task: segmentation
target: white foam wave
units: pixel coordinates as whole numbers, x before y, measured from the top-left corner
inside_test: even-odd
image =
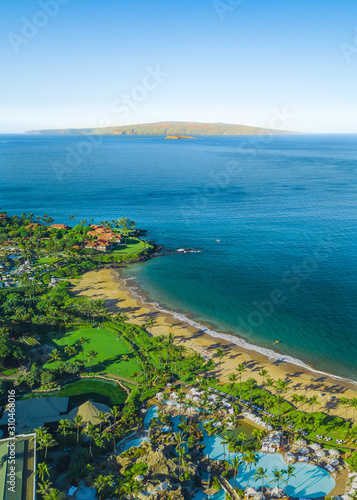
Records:
[[[220,338],[245,349],[260,353],[268,358],[269,360],[283,362],[299,366],[306,370],[341,381],[357,385],[357,381],[346,378],[315,369],[301,360],[288,355],[282,355],[271,349],[252,344],[240,337],[219,332],[208,327],[190,318],[184,314],[164,308],[160,303],[146,300],[146,299],[142,294],[142,290],[137,286],[131,286],[127,285],[128,281],[136,280],[136,277],[130,277],[126,278],[119,276],[119,274],[115,272],[118,279],[120,279],[133,295],[139,299],[142,303],[150,306],[163,313],[171,315],[178,320],[189,324],[195,328],[201,330],[206,334],[214,338]]]

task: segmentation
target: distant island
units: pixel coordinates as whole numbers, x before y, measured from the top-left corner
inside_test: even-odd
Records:
[[[177,135],[168,135],[164,138],[167,139],[174,139],[172,140],[179,139],[194,139],[196,138],[191,136]]]
[[[46,135],[77,135],[90,134],[127,135],[148,135],[171,136],[179,136],[187,138],[187,136],[208,135],[249,135],[290,134],[294,132],[235,124],[184,122],[169,121],[167,122],[162,122],[99,128],[71,129],[53,129],[28,131],[27,134]]]

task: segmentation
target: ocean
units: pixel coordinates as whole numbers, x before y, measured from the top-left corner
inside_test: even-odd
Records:
[[[181,254],[172,253],[127,268],[125,272],[144,292],[148,300],[197,322],[209,323],[214,335],[231,334],[235,342],[252,344],[272,357],[289,360],[357,381],[357,280],[356,195],[357,135],[292,135],[267,137],[225,136],[208,136],[190,140],[166,140],[162,137],[105,136],[101,137],[0,135],[1,197],[0,208],[10,213],[49,214],[58,222],[69,223],[69,215],[73,214],[77,221],[93,217],[96,222],[127,216],[149,231],[148,237],[170,249],[189,247],[202,252]]]

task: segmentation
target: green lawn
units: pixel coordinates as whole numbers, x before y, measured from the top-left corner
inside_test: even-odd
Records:
[[[66,355],[64,351],[64,346],[75,344],[82,336],[89,341],[83,347],[84,355],[84,359],[87,360],[86,356],[89,351],[93,350],[97,352],[98,356],[88,364],[90,371],[95,373],[104,372],[121,376],[125,378],[133,378],[132,373],[141,371],[135,356],[124,342],[113,333],[103,328],[83,328],[64,333],[58,333],[53,340],[63,355],[66,360]],[[83,359],[83,352],[79,352],[73,359]],[[124,355],[129,356],[129,361],[121,361]],[[53,366],[53,361],[48,364]]]
[[[126,401],[127,393],[114,382],[106,381],[95,379],[82,379],[68,384],[62,389],[58,391],[44,395],[43,393],[34,393],[24,398],[31,397],[70,397],[69,410],[91,399],[95,402],[105,404],[111,407],[115,405],[121,405]]]
[[[129,238],[125,240],[126,244],[123,248],[119,248],[112,251],[111,254],[122,255],[126,255],[136,253],[142,250],[146,247],[144,242],[135,238]]]
[[[41,257],[37,259],[37,264],[41,264],[39,265],[46,264],[52,264],[58,260],[59,260],[58,257]]]

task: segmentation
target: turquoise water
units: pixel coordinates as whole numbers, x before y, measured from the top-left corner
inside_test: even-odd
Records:
[[[330,492],[335,486],[335,481],[326,470],[311,464],[301,463],[295,463],[295,478],[290,478],[286,493],[288,496],[315,498],[324,496]],[[258,467],[262,467],[267,470],[268,479],[265,479],[265,485],[272,488],[277,485],[273,482],[274,476],[272,472],[275,469],[282,470],[287,468],[287,465],[279,453],[271,454],[258,453],[259,461],[252,469],[249,485],[257,489],[261,488],[261,481],[254,481],[254,473]],[[203,428],[203,441],[206,446],[204,452],[213,460],[232,459],[234,456],[241,457],[242,455],[238,453],[228,453],[227,448],[224,455],[224,448],[222,444],[222,439],[216,435],[208,436],[207,432]],[[247,484],[249,471],[241,468],[236,478],[235,486],[245,489]],[[144,420],[144,428],[148,430],[151,419],[157,416],[157,406],[153,406],[148,411]],[[129,441],[121,452],[125,451],[133,446],[140,446],[141,442],[149,438],[138,438]],[[224,492],[220,491],[215,496],[209,497],[218,500],[224,499]],[[179,416],[173,418],[174,424],[174,432],[178,431]],[[204,497],[201,491],[195,496],[195,500],[202,500]],[[233,479],[229,482],[233,483]]]
[[[301,136],[276,136],[272,140],[241,137],[203,137],[190,141],[166,141],[160,137],[106,137],[75,163],[68,163],[70,155],[86,137],[0,136],[1,208],[13,212],[49,213],[59,222],[69,222],[68,216],[73,213],[78,219],[94,217],[96,222],[126,215],[137,221],[138,226],[149,229],[150,237],[170,248],[193,247],[205,250],[200,254],[168,255],[128,269],[128,274],[136,276],[151,300],[159,302],[171,310],[189,314],[192,319],[209,322],[214,329],[240,337],[263,348],[270,349],[277,338],[282,342],[276,347],[279,356],[291,356],[321,370],[357,380],[356,307],[357,303],[356,172],[357,136]],[[54,161],[62,163],[61,175],[53,166]]]
[[[288,496],[315,498],[328,494],[335,487],[335,481],[326,470],[311,464],[301,463],[294,463],[295,470],[294,473],[296,477],[290,479],[286,492]],[[271,454],[258,453],[259,460],[256,466],[252,467],[251,478],[250,477],[249,485],[257,489],[261,488],[261,481],[254,481],[254,474],[257,468],[261,467],[267,470],[268,479],[265,479],[265,485],[271,487],[277,486],[274,482],[274,476],[272,472],[275,468],[279,470],[286,469],[287,465],[281,455],[277,453]],[[215,435],[209,437],[204,430],[204,443],[206,444],[205,453],[208,453],[211,459],[215,460],[219,459],[224,460],[224,451],[221,438]],[[240,470],[235,484],[244,490],[247,484],[249,471]],[[242,454],[230,453],[230,460],[235,456],[241,457]],[[226,447],[225,459],[228,459],[228,452]],[[218,500],[215,494],[214,498]],[[279,487],[286,487],[282,485]]]

